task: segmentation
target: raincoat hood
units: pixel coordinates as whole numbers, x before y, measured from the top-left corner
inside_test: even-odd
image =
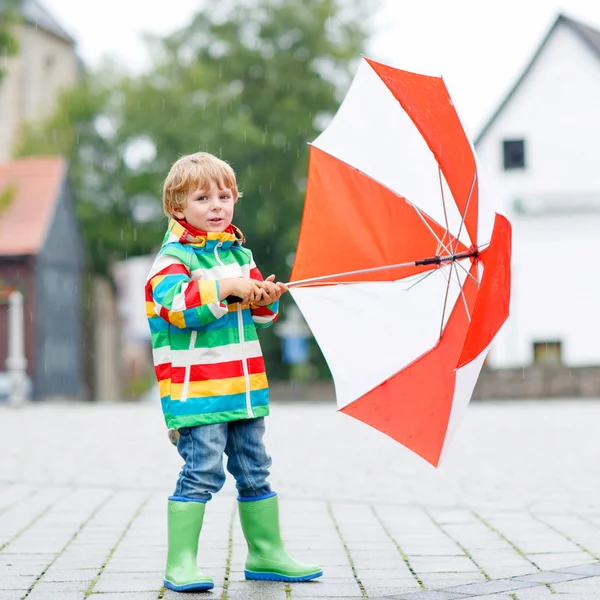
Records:
[[[196,248],[212,251],[217,247],[222,250],[227,250],[236,245],[241,246],[245,241],[242,231],[232,224],[227,227],[224,232],[204,232],[196,229],[188,223],[179,219],[170,218],[167,230],[162,246],[172,243],[179,243],[183,245],[190,245]]]

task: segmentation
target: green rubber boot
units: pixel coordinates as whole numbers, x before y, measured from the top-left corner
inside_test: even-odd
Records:
[[[300,563],[291,558],[284,549],[280,534],[278,502],[277,496],[255,501],[238,501],[241,524],[248,546],[248,555],[245,568],[245,579],[294,582],[307,581],[321,576],[323,572],[320,567]]]
[[[168,552],[164,586],[172,591],[183,592],[205,591],[214,588],[213,580],[199,571],[196,563],[199,537],[202,526],[205,510],[205,503],[192,501],[186,502],[168,500]]]

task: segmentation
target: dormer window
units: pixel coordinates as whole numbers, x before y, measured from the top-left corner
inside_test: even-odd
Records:
[[[503,143],[503,162],[504,170],[523,169],[525,168],[525,142],[522,140],[505,140]]]

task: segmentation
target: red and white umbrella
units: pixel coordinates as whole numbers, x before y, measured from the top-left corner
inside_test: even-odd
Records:
[[[442,79],[405,72],[364,58],[340,108],[328,128],[311,144],[305,207],[290,288],[326,359],[334,380],[339,410],[384,432],[437,467],[466,410],[492,340],[509,314],[511,227],[506,218],[495,213],[489,197],[482,190],[475,153]]]

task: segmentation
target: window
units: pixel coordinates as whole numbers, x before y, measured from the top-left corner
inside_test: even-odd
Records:
[[[525,144],[524,140],[505,140],[503,143],[503,158],[504,170],[521,169],[525,169]]]
[[[562,341],[546,341],[544,342],[534,342],[533,346],[534,358],[534,363],[536,364],[548,366],[558,366],[562,364]]]

